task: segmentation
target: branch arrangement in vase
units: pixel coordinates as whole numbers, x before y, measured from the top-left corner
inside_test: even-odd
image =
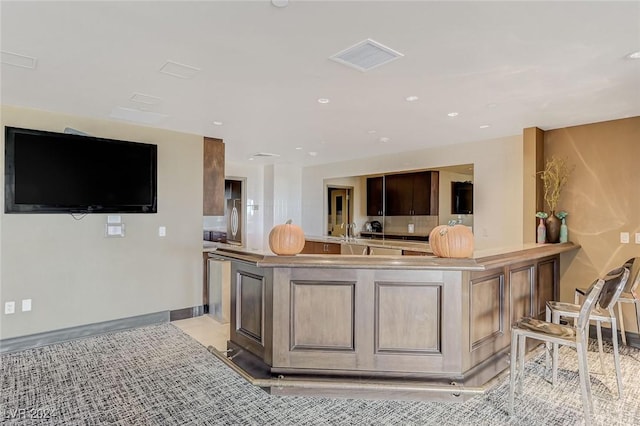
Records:
[[[569,166],[566,160],[553,156],[546,162],[545,169],[542,171],[538,172],[543,182],[544,195],[544,199],[550,210],[553,212],[557,207],[561,192],[568,180],[569,175],[573,172],[575,166]]]

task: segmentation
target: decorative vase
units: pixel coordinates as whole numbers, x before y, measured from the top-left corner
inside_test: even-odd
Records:
[[[546,227],[544,221],[544,219],[540,218],[539,224],[537,228],[537,243],[541,244],[545,243],[546,239]]]
[[[549,215],[546,221],[547,235],[547,242],[552,243],[558,243],[559,241],[561,221],[555,216],[555,212],[552,210]]]
[[[566,223],[565,218],[562,218],[562,223],[560,227],[560,231],[559,242],[562,243],[568,242],[568,229]]]

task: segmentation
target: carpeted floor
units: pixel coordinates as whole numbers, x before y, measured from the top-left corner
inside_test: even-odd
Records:
[[[555,388],[549,383],[550,373],[544,374],[543,358],[539,357],[527,363],[524,394],[516,397],[516,414],[512,417],[507,416],[508,377],[485,394],[463,403],[441,403],[272,396],[251,385],[225,366],[196,341],[171,324],[164,324],[93,337],[1,356],[0,423],[22,425],[38,424],[78,425],[321,425],[575,425],[583,422],[575,352],[568,348],[562,348],[559,381]],[[640,350],[622,347],[622,366],[625,384],[625,397],[618,401],[613,371],[606,375],[592,374],[591,379],[597,416],[594,423],[604,425],[640,425]],[[589,359],[593,370],[598,370],[597,353],[592,352]],[[606,358],[612,370],[611,354]]]

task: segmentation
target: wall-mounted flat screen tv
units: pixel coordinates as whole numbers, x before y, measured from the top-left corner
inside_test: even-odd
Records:
[[[473,182],[451,182],[452,190],[451,199],[452,201],[451,214],[473,214]]]
[[[9,127],[5,127],[5,213],[157,213],[157,145],[84,136],[79,135]]]

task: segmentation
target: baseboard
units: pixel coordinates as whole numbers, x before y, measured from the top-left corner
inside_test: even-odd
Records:
[[[45,332],[24,336],[0,340],[0,353],[7,353],[30,349],[90,336],[116,331],[169,322],[170,318],[170,312],[168,311],[154,313],[96,323]]]
[[[193,307],[170,311],[170,321],[174,321],[179,320],[202,316],[205,312],[204,306],[200,305],[201,306],[195,306]]]
[[[627,345],[636,348],[640,349],[640,334],[626,331]],[[610,328],[602,327],[602,334],[604,340],[611,340],[612,333]],[[589,334],[591,338],[596,339],[597,335],[596,326],[591,324]],[[618,340],[621,345],[622,341],[620,330],[618,330]]]

